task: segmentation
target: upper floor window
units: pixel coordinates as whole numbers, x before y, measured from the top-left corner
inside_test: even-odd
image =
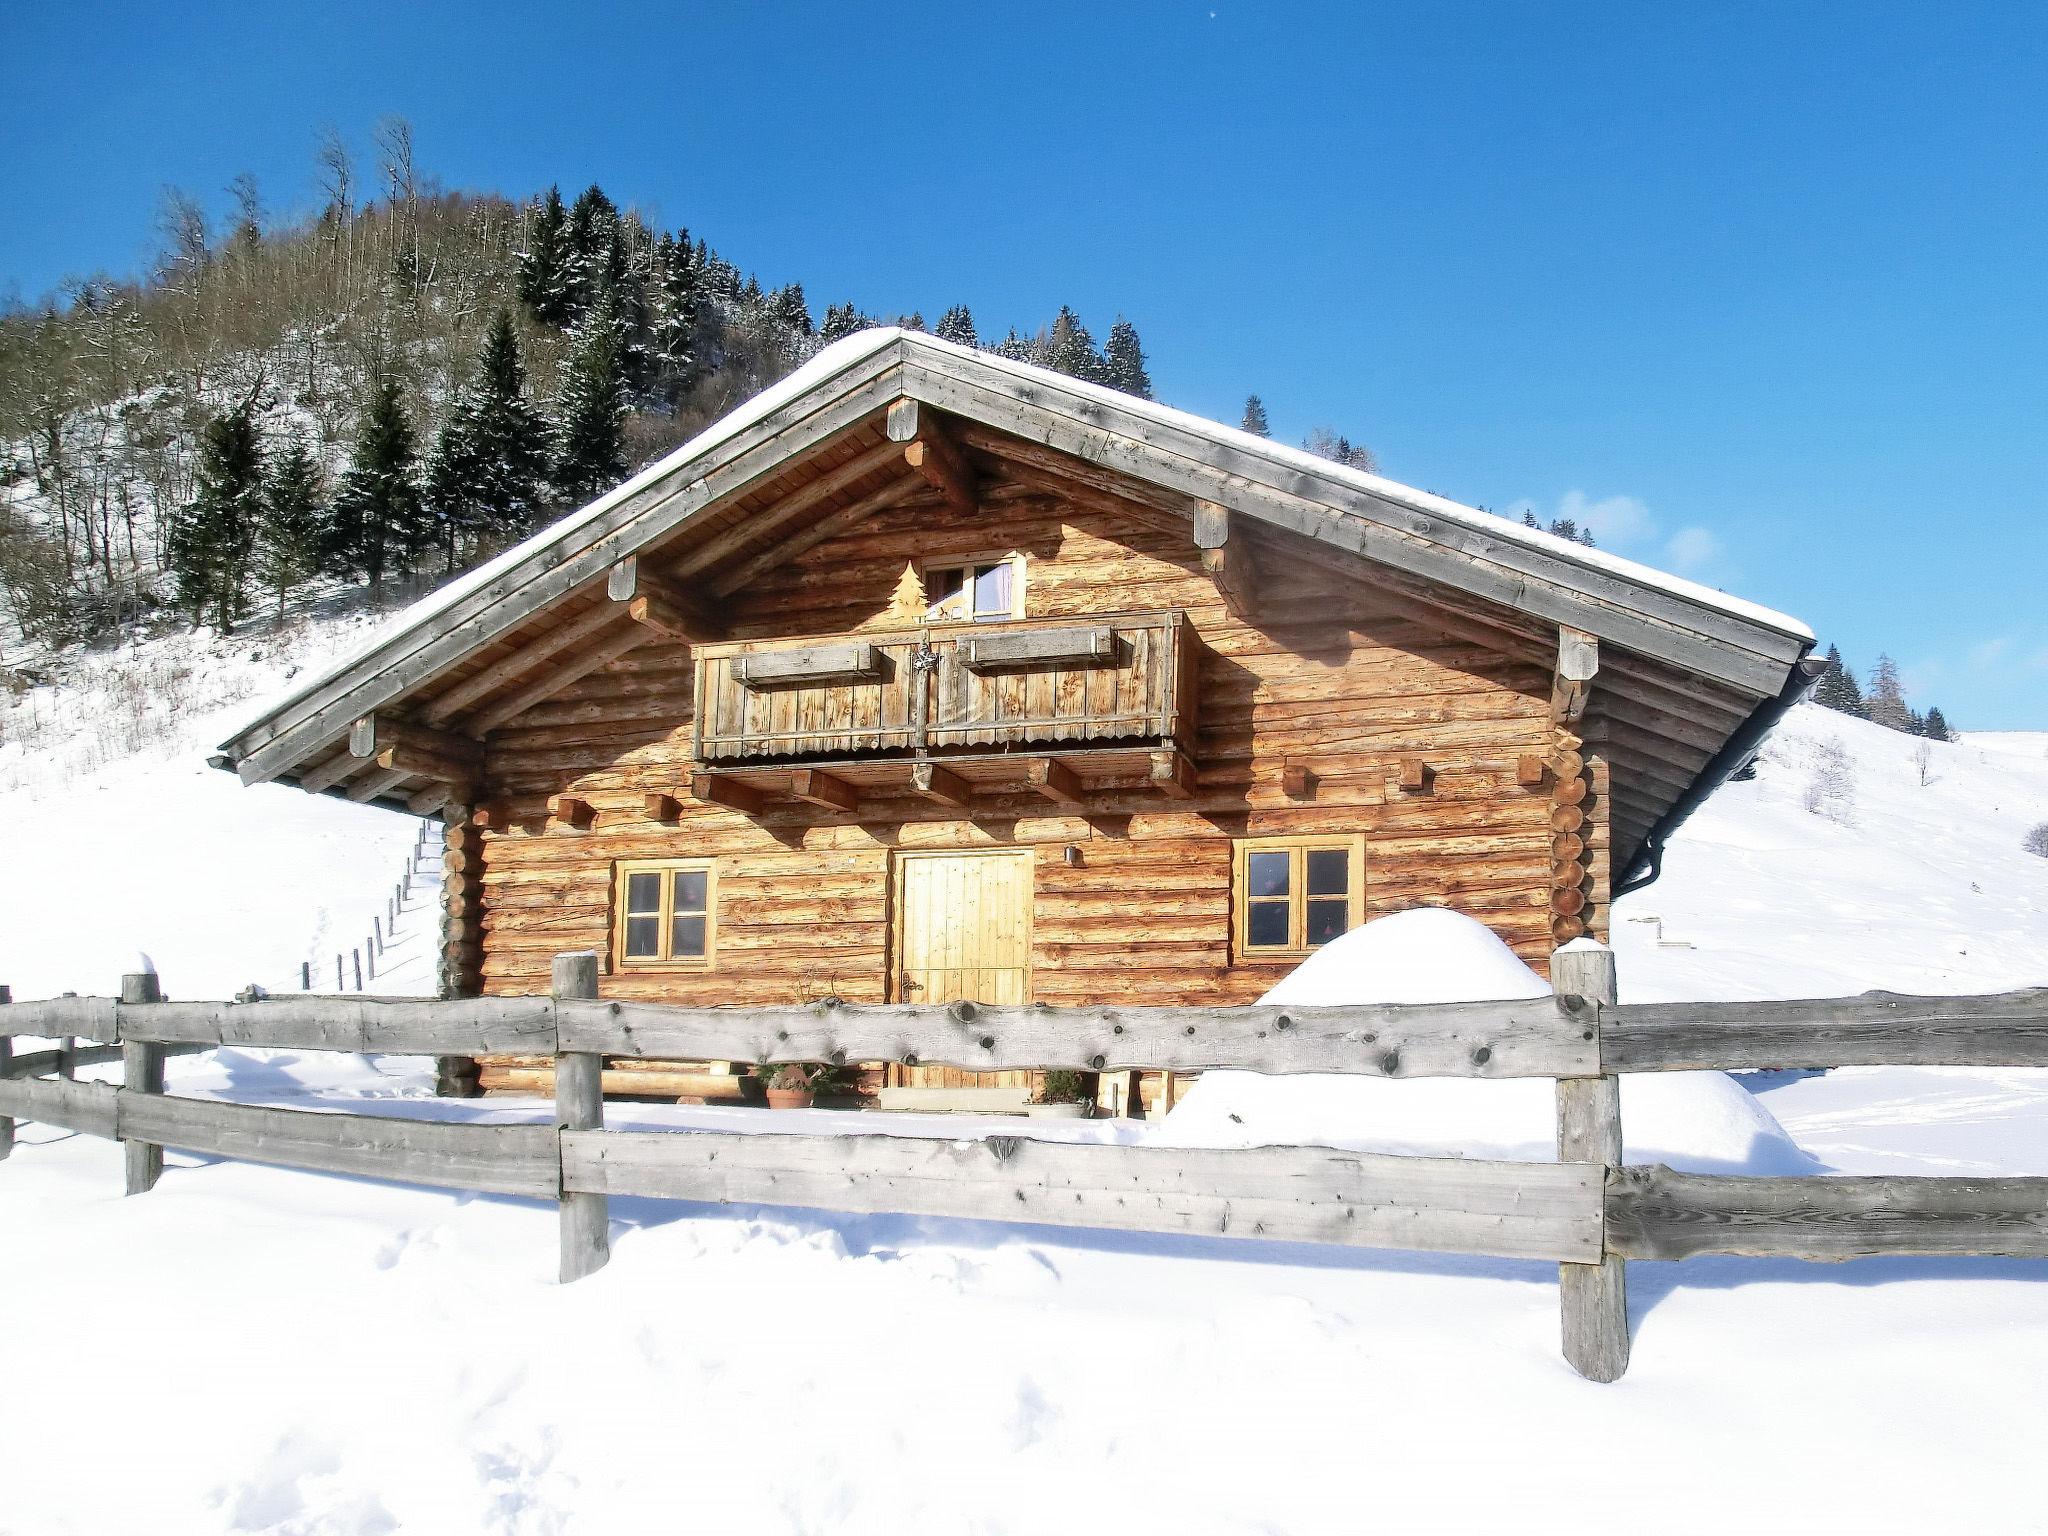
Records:
[[[653,966],[680,968],[709,968],[715,941],[715,870],[711,860],[621,861],[617,867],[615,963],[622,968]]]
[[[1280,837],[1239,840],[1235,846],[1234,921],[1237,954],[1245,958],[1278,959],[1302,957],[1357,925],[1362,919],[1363,875],[1362,838],[1342,834],[1334,837]]]
[[[967,562],[937,562],[926,565],[923,572],[928,622],[982,622],[1005,621],[1024,617],[1024,562],[1019,554]]]

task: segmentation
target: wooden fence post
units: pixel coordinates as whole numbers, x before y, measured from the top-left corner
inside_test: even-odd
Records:
[[[1613,1382],[1626,1371],[1629,1349],[1624,1260],[1607,1253],[1603,1213],[1603,1260],[1598,1264],[1562,1263],[1560,1269],[1563,1348],[1567,1360],[1581,1375],[1598,1382]],[[1623,1147],[1618,1077],[1610,1075],[1588,1078],[1558,1078],[1556,1085],[1558,1159],[1596,1163],[1607,1168],[1602,1185],[1622,1163]],[[1616,962],[1611,948],[1582,937],[1553,952],[1550,977],[1556,994],[1610,1007],[1617,1001]]]
[[[123,1039],[121,1043],[125,1092],[163,1094],[165,1087],[165,1046],[156,1043]],[[132,1195],[149,1192],[159,1180],[163,1166],[163,1149],[159,1145],[124,1139],[126,1193]],[[160,980],[153,971],[123,974],[119,996],[122,1008],[161,1002]]]
[[[0,1160],[4,1160],[12,1153],[15,1123],[12,1117],[0,1116]],[[12,1038],[4,1022],[0,1022],[0,1078],[4,1078],[11,1064],[12,1048]],[[11,987],[0,984],[0,1008],[11,1003]]]
[[[560,1280],[564,1283],[585,1277],[603,1267],[609,1260],[609,1209],[606,1195],[563,1191],[560,1197]],[[555,1061],[555,1082],[559,1129],[565,1131],[599,1130],[603,1126],[602,1055],[591,1053],[558,1051]],[[552,993],[557,1000],[589,1000],[598,997],[599,960],[594,950],[559,954],[552,962]]]

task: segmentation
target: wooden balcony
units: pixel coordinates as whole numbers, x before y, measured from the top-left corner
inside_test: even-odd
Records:
[[[885,780],[928,793],[935,776],[917,766],[946,762],[936,782],[988,784],[1016,779],[1064,799],[1043,780],[1076,792],[1079,786],[1066,760],[1183,790],[1192,777],[1183,752],[1193,742],[1197,640],[1183,613],[1173,610],[1005,623],[943,624],[822,639],[763,640],[699,646],[696,651],[695,762],[718,781],[803,797],[804,765],[861,768],[854,781]],[[993,774],[977,764],[1003,763]]]

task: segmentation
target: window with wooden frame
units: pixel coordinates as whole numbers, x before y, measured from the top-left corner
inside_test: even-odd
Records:
[[[1021,554],[965,558],[954,557],[925,563],[922,573],[927,602],[927,622],[993,622],[1021,619],[1025,614],[1024,597],[1025,560]]]
[[[1247,838],[1234,843],[1233,948],[1242,959],[1295,959],[1303,957],[1363,921],[1363,838],[1357,835]]]
[[[716,874],[713,860],[701,860],[621,861],[616,866],[615,925],[613,948],[615,968],[709,969],[715,949]]]

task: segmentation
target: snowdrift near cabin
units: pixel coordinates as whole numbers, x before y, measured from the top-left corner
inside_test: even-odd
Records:
[[[1156,1145],[1217,1148],[1309,1143],[1351,1150],[1541,1161],[1555,1157],[1555,1093],[1551,1079],[1397,1081],[1332,1074],[1269,1077],[1244,1071],[1207,1072],[1146,1139]],[[1263,1003],[1309,1006],[1355,1003],[1439,1003],[1550,996],[1551,988],[1479,921],[1455,912],[1427,908],[1376,919],[1332,942],[1267,992]],[[1626,1076],[1622,1083],[1625,1154],[1630,1162],[1662,1162],[1686,1171],[1800,1175],[1823,1171],[1821,1163],[1801,1151],[1769,1112],[1726,1073],[1698,1072]]]
[[[1313,1006],[1352,1003],[1434,1003],[1547,997],[1552,991],[1491,929],[1467,915],[1443,909],[1421,908],[1378,918],[1345,934],[1307,958],[1266,993],[1260,1002],[1285,1006]]]

